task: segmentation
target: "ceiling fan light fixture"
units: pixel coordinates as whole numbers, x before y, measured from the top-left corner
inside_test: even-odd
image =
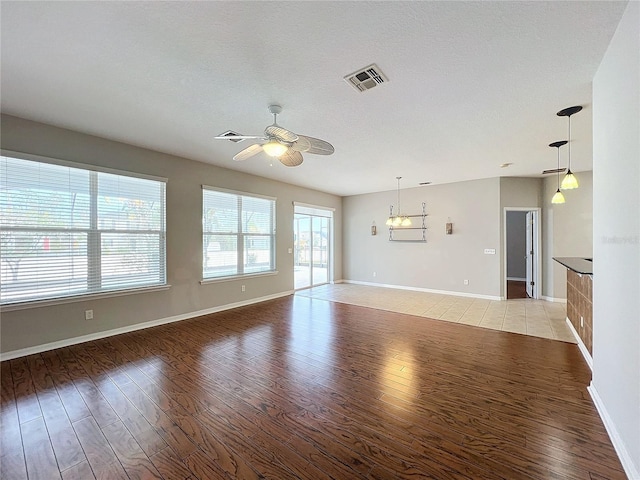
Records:
[[[297,167],[303,163],[302,152],[320,155],[332,155],[336,149],[329,143],[320,139],[302,135],[298,135],[282,127],[277,124],[277,116],[282,110],[281,105],[271,104],[268,111],[274,116],[273,124],[266,127],[263,135],[239,135],[235,132],[229,131],[215,137],[215,139],[238,141],[246,139],[255,139],[265,143],[254,143],[232,157],[234,161],[243,161],[262,152],[266,153],[269,157],[278,159],[285,167]]]
[[[266,154],[272,157],[279,157],[284,154],[287,150],[287,146],[282,144],[276,140],[270,140],[269,142],[265,143],[262,147]]]

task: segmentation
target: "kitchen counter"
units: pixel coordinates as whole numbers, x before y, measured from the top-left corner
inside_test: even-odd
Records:
[[[593,264],[592,259],[587,259],[579,257],[553,257],[553,260],[561,264],[570,270],[580,274],[587,275],[593,275]]]
[[[590,366],[592,365],[593,313],[592,299],[593,285],[593,262],[584,258],[576,257],[553,257],[553,259],[562,265],[567,268],[567,319],[571,325],[575,334],[579,337],[582,352]]]

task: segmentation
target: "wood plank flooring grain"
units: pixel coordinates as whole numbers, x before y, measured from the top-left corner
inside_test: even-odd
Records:
[[[59,470],[44,421],[41,416],[35,419],[21,424],[22,436],[28,475],[30,480],[51,480],[61,478]]]
[[[118,458],[128,476],[132,479],[162,479],[160,474],[131,434],[121,422],[117,422],[101,429]]]
[[[84,461],[73,466],[66,470],[62,471],[62,480],[85,480],[96,479],[87,460]]]
[[[192,473],[183,461],[169,446],[150,457],[150,459],[165,480],[187,480],[192,474]]]
[[[0,397],[0,478],[5,478],[26,479],[27,475],[20,424],[13,387],[13,383],[9,361],[0,363],[1,382]]]
[[[34,385],[25,359],[22,358],[10,360],[11,370],[11,374],[13,382],[13,388],[16,398],[21,399],[16,404],[20,423],[28,422],[42,416]]]
[[[88,462],[96,476],[99,477],[113,471],[112,464],[116,464],[120,465],[114,452],[93,417],[87,417],[78,421],[73,424],[74,429],[86,455]],[[115,468],[116,471],[122,469],[122,473],[125,473],[121,466],[120,469]]]
[[[591,376],[576,345],[311,298],[292,296],[76,345],[1,363],[2,477],[21,479],[27,475],[72,478],[157,478],[181,480],[246,478],[251,479],[410,479],[421,478],[474,480],[625,479],[624,472],[586,388]],[[519,310],[507,303],[501,315],[520,315]]]
[[[57,391],[69,418],[72,423],[83,418],[90,416],[90,412],[68,373],[64,364],[59,357],[56,351],[43,352],[41,355],[49,373],[54,382]]]
[[[49,373],[41,356],[39,354],[26,357],[36,390],[41,409],[55,455],[60,470],[65,470],[86,459],[57,391],[52,378]]]

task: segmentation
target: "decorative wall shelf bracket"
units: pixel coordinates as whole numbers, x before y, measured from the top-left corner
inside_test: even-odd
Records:
[[[389,226],[389,241],[395,242],[416,243],[426,243],[426,219],[427,215],[426,210],[426,204],[424,201],[422,204],[422,213],[417,215],[407,215],[407,217],[412,218],[421,218],[421,226],[410,227],[394,226]],[[406,231],[404,230],[416,230],[420,232],[421,238],[413,238],[409,239],[401,238],[394,238],[394,232]]]

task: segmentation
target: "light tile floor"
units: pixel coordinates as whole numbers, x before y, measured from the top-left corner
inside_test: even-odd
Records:
[[[498,330],[575,343],[575,338],[566,323],[566,308],[565,304],[529,299],[517,299],[502,301],[497,301],[388,288],[348,284],[329,284],[297,291],[296,295],[328,300],[442,320]]]

